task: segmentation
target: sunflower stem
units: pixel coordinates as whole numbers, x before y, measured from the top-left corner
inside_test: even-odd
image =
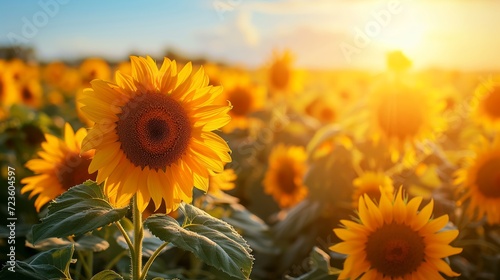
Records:
[[[135,195],[132,200],[133,202],[132,204],[134,232],[134,240],[133,244],[134,250],[134,254],[132,260],[132,279],[137,280],[141,279],[142,265],[142,247],[143,233],[142,214],[139,210],[137,202],[137,198]]]
[[[170,242],[165,242],[157,248],[153,253],[144,266],[142,273],[142,277],[138,280],[142,280],[146,279],[147,274],[152,264],[156,258],[161,252],[169,243]]]
[[[130,252],[131,256],[133,253],[134,247],[131,240],[126,231],[121,224],[120,221],[116,221],[115,224],[121,233],[125,240],[128,246],[131,253]]]

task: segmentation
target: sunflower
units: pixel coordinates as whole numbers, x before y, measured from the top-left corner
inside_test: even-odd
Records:
[[[226,169],[220,173],[215,173],[210,170],[209,184],[208,193],[213,195],[217,197],[222,195],[223,191],[232,190],[235,186],[234,182],[237,177],[233,169]]]
[[[367,194],[370,199],[378,201],[381,195],[381,192],[384,192],[387,196],[392,197],[394,191],[393,182],[391,178],[382,172],[375,172],[369,171],[361,175],[357,178],[353,180],[353,185],[355,188],[352,196],[353,200],[353,205],[357,208],[358,206],[359,198]]]
[[[41,106],[42,100],[42,88],[38,80],[31,79],[22,82],[17,85],[17,89],[18,99],[21,103],[28,106],[32,108],[37,108]]]
[[[86,58],[81,64],[79,68],[83,85],[85,86],[89,86],[91,81],[95,79],[109,80],[111,76],[111,70],[107,62],[100,58]]]
[[[303,147],[299,146],[292,146],[288,147],[280,143],[278,146],[274,148],[269,157],[269,166],[263,181],[264,189],[265,193],[273,196],[281,208],[285,208],[293,206],[305,198],[308,193],[308,188],[304,185],[303,180],[306,170],[306,160],[307,156]]]
[[[46,65],[43,70],[43,77],[46,82],[50,85],[56,87],[58,87],[64,76],[66,71],[67,71],[67,67],[66,64],[60,61],[55,61]]]
[[[75,133],[70,125],[65,123],[64,141],[50,134],[45,134],[46,141],[41,145],[43,150],[38,153],[41,159],[32,159],[26,163],[26,167],[34,172],[35,176],[25,178],[20,181],[26,185],[21,189],[21,193],[31,192],[29,196],[30,198],[38,194],[38,196],[35,201],[35,206],[38,212],[43,205],[50,201],[71,187],[82,183],[89,179],[95,181],[96,173],[89,174],[88,169],[93,153],[92,151],[81,153],[81,144],[83,139],[87,134],[86,130],[82,128]]]
[[[237,128],[242,129],[246,129],[251,121],[250,114],[263,107],[266,100],[266,93],[265,88],[259,85],[252,83],[247,75],[240,73],[226,73],[221,80],[224,92],[218,100],[218,103],[223,104],[229,101],[233,107],[229,114],[232,120],[228,125],[224,127],[224,132],[230,132]]]
[[[287,94],[297,90],[301,87],[301,76],[299,72],[293,69],[293,63],[294,59],[290,51],[285,51],[281,54],[275,52],[273,55],[273,59],[268,70],[268,76],[269,86],[272,93],[281,92]]]
[[[360,197],[358,210],[359,222],[341,220],[343,228],[334,229],[335,234],[343,241],[331,247],[329,250],[348,255],[339,279],[356,279],[362,275],[361,279],[444,279],[439,272],[449,276],[458,276],[442,258],[459,253],[463,250],[452,246],[448,244],[458,236],[458,230],[441,230],[448,222],[448,216],[444,215],[434,219],[430,219],[433,208],[433,200],[419,211],[417,211],[423,198],[419,197],[414,198],[408,202],[402,196],[401,187],[394,200],[383,191],[378,207],[367,195]]]
[[[17,98],[16,89],[16,85],[9,70],[7,63],[3,60],[0,60],[0,105],[6,108],[15,103]]]
[[[95,124],[83,142],[82,148],[83,152],[95,149],[95,155],[89,167],[89,172],[98,171],[97,183],[105,182],[105,191],[112,203],[119,207],[127,205],[132,197],[136,195],[139,209],[143,211],[148,205],[151,197],[157,209],[164,200],[167,213],[177,208],[181,201],[191,202],[193,185],[206,192],[208,188],[209,170],[218,173],[224,171],[224,163],[231,161],[230,150],[226,142],[212,131],[225,125],[231,120],[227,112],[232,108],[227,105],[214,105],[214,100],[222,93],[222,88],[208,86],[209,81],[202,68],[193,74],[190,62],[178,72],[176,62],[165,58],[160,69],[153,59],[131,56],[132,75],[116,73],[117,84],[101,80],[91,81],[92,89],[85,90],[81,102],[84,106],[82,110]]]
[[[408,70],[412,65],[412,64],[411,60],[406,57],[402,51],[398,50],[387,53],[386,60],[388,69],[396,72],[400,72]]]
[[[486,216],[489,224],[500,224],[500,137],[497,137],[495,141],[489,142],[483,138],[475,149],[475,156],[468,159],[467,165],[456,172],[456,178],[454,182],[463,194],[459,202],[459,204],[466,200],[470,200],[466,213],[473,219],[480,219]]]
[[[387,83],[377,88],[370,97],[370,105],[369,116],[373,123],[371,127],[374,141],[378,142],[380,140],[387,144],[393,161],[397,161],[404,153],[409,158],[415,155],[415,145],[420,142],[427,140],[432,140],[436,138],[437,133],[443,131],[446,125],[445,119],[440,115],[445,106],[445,102],[439,99],[436,92],[418,87],[395,82],[397,83]]]
[[[319,94],[311,100],[305,108],[305,113],[310,116],[316,119],[323,124],[335,123],[339,121],[341,113],[340,106],[339,102],[332,96],[328,95]]]
[[[498,77],[495,79],[491,79],[480,84],[477,88],[474,95],[472,102],[472,106],[474,114],[473,116],[477,121],[477,122],[482,124],[488,128],[492,128],[496,130],[500,128],[500,78]]]

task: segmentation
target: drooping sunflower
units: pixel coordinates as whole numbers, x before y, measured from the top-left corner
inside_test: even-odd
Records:
[[[370,96],[370,101],[369,116],[372,121],[371,127],[374,140],[377,142],[382,141],[387,144],[391,157],[393,161],[400,159],[403,154],[409,158],[415,155],[415,145],[426,140],[434,140],[437,134],[445,129],[446,125],[446,120],[441,114],[444,109],[445,105],[444,101],[439,98],[435,91],[417,86],[412,86],[398,82],[387,82],[375,89]]]
[[[496,129],[500,129],[500,78],[499,77],[487,80],[479,85],[476,90],[471,105],[473,109],[473,116],[477,122],[488,128]]]
[[[491,142],[481,138],[480,144],[475,149],[475,156],[468,158],[467,164],[456,172],[456,178],[454,183],[459,186],[462,196],[459,203],[469,200],[470,202],[466,211],[467,215],[472,219],[481,219],[486,216],[489,224],[500,224],[500,136]]]
[[[378,172],[368,171],[353,180],[354,191],[352,197],[353,201],[353,205],[357,208],[358,206],[359,198],[364,196],[364,194],[367,194],[369,198],[375,201],[378,201],[381,195],[381,192],[383,192],[389,197],[393,197],[394,188],[392,179],[383,172]]]
[[[21,193],[31,192],[29,196],[31,198],[38,194],[34,205],[39,212],[41,207],[65,191],[74,186],[82,183],[89,179],[94,181],[96,177],[96,172],[89,174],[88,168],[94,153],[93,151],[81,153],[81,144],[83,139],[87,134],[86,130],[82,128],[75,133],[70,125],[65,123],[64,140],[49,134],[45,134],[46,141],[41,144],[43,151],[37,152],[41,159],[32,159],[26,163],[26,167],[34,172],[34,176],[23,178],[20,183],[27,184],[21,189]]]
[[[434,219],[430,219],[433,211],[433,200],[418,212],[422,197],[416,197],[407,202],[402,196],[402,190],[400,189],[394,199],[383,192],[378,206],[366,195],[360,197],[358,210],[359,222],[340,220],[344,227],[334,229],[335,234],[344,241],[330,247],[332,251],[348,255],[344,263],[344,268],[338,279],[358,279],[359,275],[363,279],[444,279],[440,273],[453,277],[458,276],[443,259],[449,256],[460,253],[463,249],[450,246],[449,243],[458,236],[458,230],[441,230],[448,222],[448,216],[444,215]]]
[[[92,81],[92,89],[86,89],[81,100],[84,105],[82,110],[95,124],[83,142],[82,148],[83,152],[95,149],[95,155],[89,167],[89,172],[98,171],[97,182],[105,182],[105,192],[115,206],[125,206],[135,194],[141,212],[148,206],[151,197],[157,209],[164,200],[167,213],[177,208],[181,201],[191,202],[193,186],[207,192],[208,187],[209,169],[217,173],[223,171],[225,162],[231,162],[230,150],[226,142],[212,131],[225,125],[231,120],[227,112],[232,108],[227,105],[215,105],[214,100],[222,93],[222,88],[209,86],[209,81],[202,68],[193,74],[190,62],[178,72],[176,62],[165,58],[160,69],[152,58],[135,57],[131,56],[132,75],[116,72],[116,84],[101,80]]]
[[[263,181],[264,189],[265,193],[273,196],[274,200],[278,203],[281,208],[285,208],[293,206],[305,198],[309,191],[302,181],[307,167],[306,163],[307,155],[303,147],[297,146],[290,146],[288,147],[282,144],[280,144],[274,148],[269,157],[269,165]]]

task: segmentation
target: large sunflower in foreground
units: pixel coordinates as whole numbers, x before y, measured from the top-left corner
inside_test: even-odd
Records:
[[[353,205],[357,208],[358,206],[359,198],[364,196],[366,193],[373,201],[378,200],[381,195],[381,191],[385,193],[387,196],[392,197],[394,191],[393,182],[391,178],[382,172],[374,172],[370,171],[364,173],[358,177],[353,180],[354,191],[352,197],[353,201]]]
[[[307,167],[306,163],[307,155],[303,147],[295,146],[287,147],[281,144],[273,149],[269,158],[269,166],[263,181],[264,189],[265,193],[273,196],[274,200],[277,201],[281,208],[291,207],[305,198],[308,192],[307,188],[302,181]]]
[[[83,139],[87,134],[86,130],[82,128],[75,133],[70,125],[66,122],[64,134],[64,141],[52,135],[45,134],[46,142],[42,143],[42,150],[37,154],[42,158],[29,160],[25,166],[34,172],[35,176],[25,178],[21,180],[21,184],[27,184],[21,189],[21,193],[31,192],[29,196],[30,198],[38,194],[35,203],[36,211],[40,211],[41,207],[65,191],[74,186],[82,183],[88,180],[95,180],[96,175],[93,171],[92,175],[88,173],[88,168],[94,153],[91,151],[80,154],[81,144]]]
[[[475,119],[480,123],[486,127],[496,129],[500,128],[500,77],[495,79],[491,79],[480,84],[477,88],[475,92],[474,97],[471,104],[473,108],[474,114]]]
[[[433,200],[419,211],[417,211],[423,198],[419,197],[414,198],[408,202],[403,198],[401,188],[394,199],[383,192],[378,206],[366,195],[359,200],[359,223],[347,220],[340,220],[344,227],[334,229],[335,234],[343,241],[329,248],[339,253],[348,255],[339,279],[358,279],[359,275],[363,279],[444,279],[439,272],[449,276],[458,276],[442,258],[460,253],[463,249],[450,246],[449,243],[457,237],[458,230],[441,231],[448,222],[448,216],[444,215],[434,219],[430,219],[433,208]]]
[[[434,140],[437,133],[444,130],[446,124],[445,119],[440,115],[445,106],[444,101],[440,100],[434,91],[429,90],[416,86],[412,86],[401,83],[392,83],[388,82],[375,90],[370,97],[370,119],[374,121],[372,127],[376,130],[372,132],[376,141],[382,140],[388,145],[392,160],[396,161],[404,154],[410,157],[415,153],[415,145],[425,140]]]
[[[147,207],[151,197],[157,209],[164,200],[167,213],[177,208],[181,201],[191,202],[193,186],[207,192],[208,187],[209,169],[217,173],[223,171],[225,162],[231,162],[230,150],[226,142],[212,131],[220,128],[231,120],[227,112],[232,108],[227,105],[214,105],[214,100],[222,93],[222,88],[208,86],[209,81],[202,68],[193,74],[190,62],[178,72],[176,62],[165,58],[160,69],[152,58],[131,57],[132,75],[116,72],[116,84],[101,80],[91,81],[92,88],[85,91],[80,102],[84,104],[82,110],[95,124],[83,142],[82,148],[84,152],[95,148],[95,155],[89,167],[89,172],[98,171],[97,183],[105,182],[105,192],[115,206],[125,206],[135,194],[139,208],[142,212]]]
[[[466,212],[468,216],[474,219],[481,219],[486,216],[489,224],[500,224],[500,136],[495,141],[491,142],[483,139],[476,148],[476,153],[475,157],[469,158],[466,166],[456,172],[457,177],[454,183],[459,186],[463,194],[460,203],[466,200],[470,201]]]

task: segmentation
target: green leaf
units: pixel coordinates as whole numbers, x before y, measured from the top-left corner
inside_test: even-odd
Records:
[[[115,272],[111,270],[104,270],[94,275],[91,279],[92,280],[123,280],[123,277],[122,277],[118,274]]]
[[[154,215],[149,217],[145,222],[145,226],[156,236],[164,241],[170,242],[176,246],[185,250],[190,251],[206,263],[219,269],[230,275],[240,279],[248,279],[253,265],[253,256],[250,254],[251,250],[246,242],[230,225],[223,221],[215,218],[203,211],[189,204],[182,204],[180,210],[184,213],[185,219],[182,226],[174,219],[166,215]]]
[[[26,262],[17,261],[14,267],[15,272],[8,271],[10,264],[4,267],[0,273],[0,279],[32,280],[60,279],[71,279],[69,272],[69,266],[71,262],[74,249],[73,244],[65,247],[51,250],[40,253],[34,256]]]
[[[71,188],[60,196],[54,202],[49,205],[47,217],[43,218],[40,224],[34,225],[32,229],[33,239],[34,244],[40,240],[51,237],[64,237],[72,235],[80,235],[91,231],[117,221],[124,217],[127,212],[127,207],[116,209],[111,206],[102,191],[102,187],[90,180],[82,184]]]
[[[103,251],[109,248],[109,242],[97,236],[93,235],[85,235],[78,239],[74,242],[63,238],[49,238],[41,240],[35,245],[27,241],[25,246],[36,249],[40,251],[46,250],[54,248],[59,248],[70,244],[74,244],[76,251],[89,251],[98,252]]]
[[[314,247],[309,257],[310,262],[312,267],[310,271],[296,278],[289,277],[286,279],[303,280],[324,280],[337,279],[339,274],[340,274],[341,270],[334,268],[330,267],[330,257],[324,252],[320,248]]]

